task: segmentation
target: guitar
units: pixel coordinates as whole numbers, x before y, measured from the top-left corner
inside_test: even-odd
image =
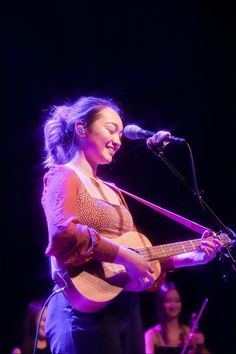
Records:
[[[75,274],[69,274],[65,267],[59,266],[59,270],[53,271],[53,278],[55,282],[60,288],[64,288],[64,294],[73,307],[82,312],[91,313],[100,310],[110,303],[115,297],[123,291],[141,291],[141,289],[137,290],[132,284],[126,271],[122,265],[92,260],[80,267]],[[137,232],[128,232],[117,238],[111,240],[121,246],[133,249],[151,263],[154,270],[153,276],[157,280],[161,273],[161,269],[159,260],[171,256],[197,250],[200,245],[201,239],[196,239],[161,245],[157,246],[153,246],[146,236]],[[216,237],[222,242],[224,247],[229,245],[233,242],[226,234],[221,233],[206,239],[211,240]]]

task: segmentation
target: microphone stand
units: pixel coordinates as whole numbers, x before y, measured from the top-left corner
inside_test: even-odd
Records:
[[[225,232],[226,234],[230,234],[232,239],[235,239],[235,234],[230,228],[226,226],[203,199],[198,187],[197,181],[194,164],[193,156],[190,145],[184,140],[184,144],[188,147],[190,155],[192,171],[194,188],[191,186],[171,162],[170,162],[162,151],[165,146],[163,143],[154,145],[150,148],[156,156],[160,158],[172,172],[177,178],[193,195],[197,200],[204,211],[208,211],[212,219],[221,229],[219,232]],[[232,254],[229,246],[225,246],[226,252],[225,256],[230,259],[232,263],[231,270],[227,274],[223,276],[225,280],[230,275],[231,271],[236,272],[236,260]]]
[[[185,353],[191,339],[192,335],[196,330],[198,328],[198,324],[203,312],[205,308],[207,303],[208,303],[208,299],[206,298],[204,301],[198,314],[193,322],[192,327],[190,331],[186,341],[185,342],[184,346],[181,352],[181,354],[183,354]]]
[[[192,170],[193,176],[193,180],[195,188],[194,188],[188,184],[186,180],[175,167],[167,158],[164,154],[161,147],[156,146],[154,145],[151,150],[153,151],[155,155],[159,157],[167,166],[172,172],[188,190],[192,192],[194,196],[200,204],[204,211],[206,210],[210,213],[213,218],[213,220],[224,230],[220,230],[228,234],[230,232],[231,236],[235,238],[235,235],[232,230],[229,229],[219,218],[213,211],[207,203],[203,199],[198,187],[197,182],[192,153],[191,148],[187,142],[184,143],[188,146],[190,153]]]

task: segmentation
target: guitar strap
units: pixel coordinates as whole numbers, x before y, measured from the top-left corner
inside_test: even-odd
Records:
[[[210,229],[184,217],[170,211],[152,203],[131,193],[116,186],[115,184],[103,181],[104,183],[120,192],[125,194],[143,204],[158,212],[163,215],[192,230],[200,234],[207,230],[211,232],[211,230]]]

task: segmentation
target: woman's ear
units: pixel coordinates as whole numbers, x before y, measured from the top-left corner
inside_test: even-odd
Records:
[[[80,121],[78,122],[76,122],[75,126],[75,130],[77,135],[82,138],[83,137],[85,137],[85,133],[86,133],[84,126],[84,123]]]

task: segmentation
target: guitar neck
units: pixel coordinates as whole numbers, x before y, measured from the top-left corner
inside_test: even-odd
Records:
[[[138,252],[148,261],[165,258],[171,256],[173,256],[178,254],[190,252],[196,250],[200,245],[201,239],[194,239],[192,240],[184,241],[173,243],[150,247],[138,249]],[[212,237],[208,238],[212,240]]]

